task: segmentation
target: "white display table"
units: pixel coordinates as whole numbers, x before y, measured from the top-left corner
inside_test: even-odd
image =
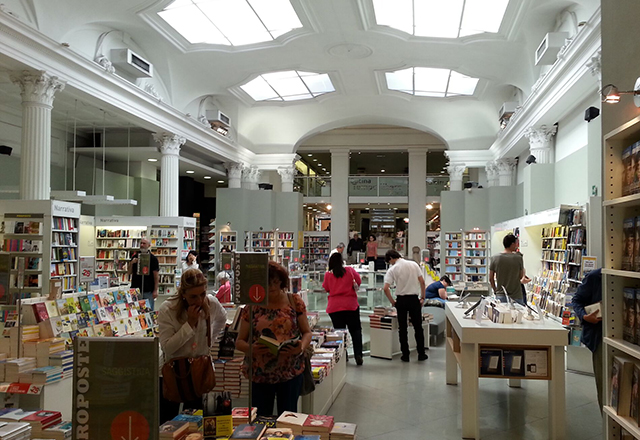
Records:
[[[548,350],[548,364],[546,377],[523,377],[520,379],[529,379],[548,380],[549,420],[549,438],[553,440],[565,440],[565,366],[564,347],[568,342],[567,330],[560,324],[552,321],[525,321],[521,324],[497,324],[485,319],[478,325],[475,319],[464,318],[464,308],[458,308],[453,304],[447,303],[445,308],[447,341],[446,348],[446,383],[452,385],[458,384],[457,365],[461,369],[462,393],[462,438],[480,439],[478,420],[478,389],[480,373],[480,348]],[[503,376],[487,376],[509,378],[509,386],[519,386],[520,380]]]
[[[43,409],[62,412],[62,420],[72,420],[73,389],[72,387],[73,381],[70,376],[60,381],[42,386],[35,386],[27,384],[16,384],[16,392],[11,392],[11,384],[0,384],[0,392],[5,394],[5,401],[16,399],[15,404],[19,407],[26,410],[39,410]]]
[[[315,391],[310,394],[305,396],[301,396],[300,403],[302,413],[311,414],[326,414],[341,391],[346,381],[346,357],[344,352],[342,356],[326,378],[320,383],[316,385]]]
[[[401,354],[398,330],[398,323],[395,317],[392,320],[392,329],[385,329],[370,327],[370,357],[382,358],[391,360],[396,355]],[[408,340],[410,351],[415,351],[416,347],[416,343],[414,335],[413,326],[408,326]],[[422,322],[425,341],[425,347],[429,347],[430,331],[428,320]]]

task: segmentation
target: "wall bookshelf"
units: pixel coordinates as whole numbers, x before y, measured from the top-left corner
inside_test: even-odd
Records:
[[[440,266],[442,275],[447,275],[453,282],[458,281],[463,281],[463,232],[445,232],[444,237],[444,254],[442,258]]]
[[[624,288],[640,288],[640,273],[627,269],[623,271],[623,261],[626,250],[623,241],[626,237],[622,226],[625,220],[640,215],[640,194],[623,195],[627,182],[623,157],[623,152],[640,139],[640,115],[615,129],[604,136],[603,168],[604,194],[604,221],[605,239],[603,272],[603,293],[602,298],[603,314],[604,392],[605,436],[608,439],[618,439],[620,427],[624,428],[636,438],[640,438],[640,429],[636,420],[622,414],[628,414],[628,409],[612,407],[610,399],[611,391],[612,366],[615,356],[625,356],[640,365],[640,346],[624,340],[623,333],[626,321],[624,301]]]
[[[330,245],[330,232],[320,231],[303,231],[303,246],[306,252],[307,257],[306,260],[307,264],[327,264],[328,262],[329,254],[331,250]]]
[[[219,235],[220,247],[221,250],[226,247],[229,251],[234,252],[237,248],[237,231],[220,231]]]
[[[484,231],[469,231],[464,233],[463,237],[463,253],[464,259],[463,263],[464,269],[464,282],[475,282],[488,283],[488,233]]]
[[[207,240],[206,244],[208,247],[208,262],[207,277],[210,285],[215,284],[216,268],[216,223],[215,219],[210,221],[207,236]]]
[[[42,201],[6,200],[0,202],[0,212],[4,213],[2,218],[3,222],[0,228],[0,240],[3,250],[8,254],[9,270],[9,293],[0,298],[1,304],[15,304],[17,299],[44,296],[48,296],[50,280],[60,280],[64,292],[74,292],[78,286],[78,241],[80,210],[80,204],[57,201]]]
[[[245,250],[253,252],[264,252],[269,253],[271,259],[276,256],[276,246],[275,231],[251,231],[246,233],[245,240]]]

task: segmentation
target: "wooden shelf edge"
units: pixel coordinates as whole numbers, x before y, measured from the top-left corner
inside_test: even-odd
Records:
[[[629,355],[634,357],[636,359],[640,360],[640,346],[631,343],[626,341],[607,337],[605,337],[604,342],[608,345],[617,349]]]
[[[640,193],[624,196],[602,202],[604,207],[620,207],[631,206],[640,204]]]
[[[607,275],[611,275],[630,278],[636,278],[640,279],[640,272],[625,271],[621,270],[613,269],[608,269],[604,268],[606,269],[602,269],[602,273]]]
[[[460,352],[456,352],[454,348],[454,344],[453,339],[452,337],[447,337],[447,343],[449,344],[452,351],[455,357],[458,364],[459,365],[461,365],[461,356]]]
[[[640,438],[640,428],[632,418],[623,416],[619,416],[613,408],[607,405],[602,408],[604,413],[611,418],[636,438]]]

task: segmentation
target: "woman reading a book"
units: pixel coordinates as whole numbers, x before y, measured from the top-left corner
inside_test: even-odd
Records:
[[[249,307],[253,307],[252,375],[253,389],[252,394],[253,404],[258,410],[258,415],[273,415],[274,399],[277,395],[278,414],[287,411],[297,411],[297,404],[302,385],[302,374],[304,370],[304,351],[311,343],[311,332],[307,318],[305,304],[299,296],[287,293],[289,279],[286,268],[270,260],[268,271],[269,289],[267,306],[248,306],[243,308],[236,348],[249,356]],[[247,356],[244,358],[243,373],[248,376]]]
[[[355,359],[358,366],[363,364],[362,347],[362,334],[358,300],[356,290],[361,285],[361,278],[357,272],[351,267],[344,267],[341,254],[334,253],[329,260],[329,270],[325,275],[322,287],[328,292],[328,304],[326,310],[330,317],[334,328],[339,329],[343,329],[348,328],[350,334],[353,342],[354,354]]]
[[[207,280],[200,270],[188,270],[182,274],[180,285],[176,294],[165,301],[161,306],[158,313],[158,326],[160,345],[163,353],[164,363],[181,358],[196,358],[209,355],[210,349],[206,330],[210,328],[210,338],[214,340],[224,328],[226,323],[226,311],[215,297],[206,294],[207,288]],[[180,404],[166,400],[161,395],[160,415],[162,423],[175,417],[178,413]],[[202,409],[202,399],[184,403],[184,408],[195,408]]]

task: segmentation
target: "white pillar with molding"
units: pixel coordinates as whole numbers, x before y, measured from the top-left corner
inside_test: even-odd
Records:
[[[494,161],[490,161],[486,163],[485,167],[487,178],[487,186],[492,187],[499,186],[499,174],[496,162]]]
[[[462,181],[464,172],[466,169],[466,165],[463,163],[453,163],[447,166],[447,170],[449,175],[450,181],[450,191],[461,191],[463,188]]]
[[[160,205],[160,216],[167,217],[177,217],[179,212],[179,154],[181,146],[187,141],[184,137],[170,133],[154,133],[153,138],[160,144],[159,149],[162,155],[161,160]]]
[[[24,200],[49,200],[51,190],[51,113],[55,93],[64,89],[66,83],[50,75],[43,71],[23,71],[10,74],[11,81],[20,87],[22,100],[21,168],[20,181],[20,198]]]
[[[260,180],[262,171],[255,166],[251,166],[249,167],[245,167],[242,172],[242,188],[253,190],[258,190],[258,184]]]
[[[408,238],[406,251],[406,255],[411,256],[411,250],[413,246],[418,246],[423,250],[426,246],[426,200],[427,148],[416,147],[408,149],[409,159],[409,193],[408,216],[409,220],[408,231]]]
[[[278,167],[277,171],[281,178],[281,192],[293,192],[293,184],[294,178],[296,171],[295,165],[291,165],[286,167]]]
[[[348,192],[349,168],[349,153],[348,149],[331,149],[331,203],[332,207],[331,214],[331,247],[335,248],[338,243],[343,242],[347,244],[349,237],[349,196]]]
[[[512,186],[513,184],[515,171],[517,163],[516,159],[512,158],[504,158],[496,161],[496,165],[498,170],[499,178],[499,186]]]
[[[228,188],[242,188],[242,174],[244,166],[242,163],[227,162],[224,165],[227,171],[228,179]]]
[[[530,127],[524,132],[524,136],[529,139],[530,149],[530,155],[533,155],[536,159],[536,163],[541,164],[547,164],[554,163],[554,137],[557,132],[557,126],[553,126],[548,129],[544,124],[540,128]]]

